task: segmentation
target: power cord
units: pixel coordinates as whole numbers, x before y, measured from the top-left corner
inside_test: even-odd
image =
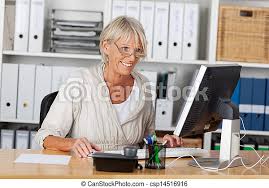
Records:
[[[251,169],[257,165],[258,164],[263,165],[264,167],[264,163],[269,159],[269,157],[268,157],[264,159],[265,156],[264,155],[260,156],[256,150],[255,149],[255,148],[250,146],[251,149],[254,150],[257,155],[259,159],[256,163],[251,166],[246,166],[243,160],[243,158],[238,156],[238,157],[233,158],[227,166],[223,168],[217,168],[205,167],[201,166],[194,156],[192,155],[187,155],[179,156],[179,157],[175,159],[167,165],[165,166],[167,167],[171,166],[174,163],[179,159],[185,157],[190,157],[194,160],[198,167],[202,169],[203,170],[211,172],[215,172],[225,170],[229,168],[235,160],[240,160],[243,166],[247,169]],[[243,120],[241,117],[239,117],[241,122],[242,122],[243,129],[246,130],[245,127]],[[246,132],[240,139],[241,140],[246,136]],[[239,136],[240,138],[240,133]],[[241,144],[240,146],[242,146]]]
[[[226,167],[222,168],[217,168],[205,167],[201,166],[194,156],[192,155],[184,155],[182,156],[181,156],[177,158],[171,162],[167,165],[165,166],[167,167],[171,166],[174,163],[179,159],[185,157],[191,157],[195,162],[198,166],[200,168],[203,170],[211,172],[215,172],[225,170],[231,166],[233,162],[239,159],[240,159],[242,164],[246,169],[250,169],[254,167],[258,164],[264,159],[262,158],[260,158],[256,163],[251,166],[246,166],[243,161],[243,158],[241,157],[237,157],[233,158],[233,159]]]

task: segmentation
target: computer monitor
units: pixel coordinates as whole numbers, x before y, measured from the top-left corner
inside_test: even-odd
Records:
[[[201,166],[210,167],[221,168],[231,161],[235,156],[239,155],[240,145],[240,131],[239,108],[231,102],[231,97],[240,77],[241,66],[235,65],[201,65],[197,73],[192,81],[192,85],[189,93],[186,97],[178,121],[174,134],[182,137],[192,135],[201,134],[216,130],[222,122],[222,130],[220,152],[220,159],[202,158],[198,161]],[[231,166],[238,166],[241,164],[236,162]],[[192,162],[189,164],[196,167],[196,163]]]

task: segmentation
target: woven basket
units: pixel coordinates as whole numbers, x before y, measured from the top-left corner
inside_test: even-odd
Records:
[[[218,30],[217,58],[218,61],[239,61],[255,63],[269,63],[269,8],[246,7],[232,6],[227,5],[223,6],[220,6],[220,10]]]

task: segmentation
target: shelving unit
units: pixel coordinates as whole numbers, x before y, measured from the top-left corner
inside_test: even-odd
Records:
[[[243,67],[242,72],[242,76],[261,77],[269,77],[269,64],[248,63],[240,62],[235,62],[217,61],[216,57],[217,43],[218,17],[219,12],[218,8],[220,4],[231,3],[243,5],[260,6],[265,6],[269,7],[269,2],[265,0],[202,0],[168,0],[168,2],[192,2],[199,3],[201,11],[201,16],[199,48],[199,60],[192,61],[176,60],[169,60],[145,59],[145,65],[140,66],[154,70],[181,69],[183,65],[186,66],[192,66],[204,64],[238,64]],[[0,73],[2,72],[1,68],[3,63],[28,63],[49,65],[82,66],[87,66],[94,63],[100,62],[102,56],[98,55],[74,54],[59,53],[43,52],[39,53],[17,52],[5,48],[3,44],[4,21],[5,13],[5,3],[8,1],[16,1],[14,0],[0,0]],[[47,0],[48,8],[49,10],[53,8],[74,9],[78,9],[82,10],[86,9],[100,11],[104,11],[104,27],[111,19],[111,12],[112,0],[99,0],[94,2],[86,0],[71,1],[57,0]],[[1,122],[37,124],[39,122],[33,121],[11,120],[0,120]],[[269,135],[269,132],[257,131],[246,131],[245,133],[253,135]],[[175,112],[179,112],[178,108]],[[219,129],[216,133],[220,133]],[[177,78],[182,79],[182,76]],[[1,75],[0,77],[0,84],[1,82]],[[214,134],[213,132],[208,134]],[[155,0],[148,0],[153,1]]]
[[[216,61],[217,64],[237,64],[243,67],[248,68],[269,68],[269,62],[268,64],[262,63],[250,63],[238,62],[234,62],[220,61]]]
[[[22,52],[18,52],[10,50],[5,50],[4,52],[3,50],[3,55],[6,56],[23,56],[36,57],[40,57],[57,58],[64,58],[77,59],[100,60],[101,60],[101,55],[96,55],[78,54],[72,54],[58,53],[44,52],[38,53]]]
[[[3,52],[3,56],[18,56],[33,57],[58,58],[78,59],[97,60],[101,60],[101,55],[96,55],[78,54],[73,54],[57,53],[45,52],[37,53],[21,52],[17,52],[10,50],[6,50],[4,51]],[[144,62],[161,63],[169,63],[188,64],[206,64],[209,62],[205,60],[197,60],[193,61],[189,60],[167,60],[168,59],[161,60],[149,59],[145,59]]]
[[[16,123],[31,124],[38,124],[39,122],[40,121],[29,120],[25,120],[11,119],[4,119],[0,120],[0,122],[7,123]]]

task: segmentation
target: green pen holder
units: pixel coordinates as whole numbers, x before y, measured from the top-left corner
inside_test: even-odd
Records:
[[[146,151],[145,149],[146,154],[145,163],[145,168],[154,169],[163,169],[165,168],[166,150],[166,146],[160,143],[155,143],[157,144],[146,145]]]

